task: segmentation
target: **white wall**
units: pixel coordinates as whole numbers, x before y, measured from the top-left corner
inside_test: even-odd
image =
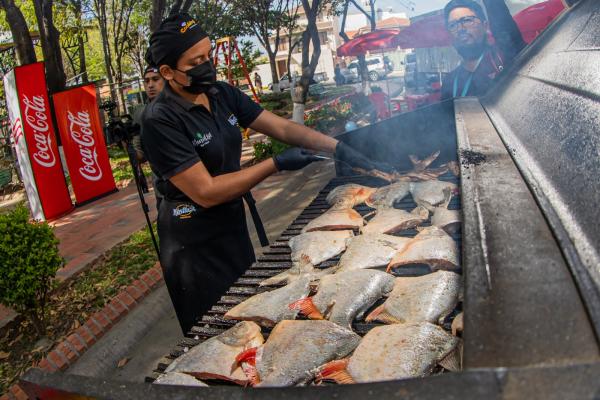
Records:
[[[272,83],[272,77],[270,65],[269,63],[265,64],[257,65],[250,75],[254,85],[253,75],[254,77],[254,72],[258,72],[258,73],[261,78],[263,86],[266,87],[270,84]]]

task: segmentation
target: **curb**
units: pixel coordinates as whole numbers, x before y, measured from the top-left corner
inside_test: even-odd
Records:
[[[84,324],[68,335],[66,339],[55,346],[35,367],[50,372],[64,371],[82,356],[85,352],[89,348],[110,330],[112,326],[133,310],[138,303],[155,289],[163,280],[162,270],[159,261],[154,266],[109,301],[103,308],[92,315]],[[7,393],[1,396],[0,400],[26,400],[30,399],[18,383],[10,387]]]

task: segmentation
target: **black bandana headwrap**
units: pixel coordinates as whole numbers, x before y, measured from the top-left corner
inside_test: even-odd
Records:
[[[207,33],[202,29],[195,19],[186,13],[180,13],[171,15],[163,21],[157,30],[150,36],[150,46],[146,55],[146,60],[149,64],[153,64],[159,66],[164,64],[175,67],[179,58],[184,52],[204,38],[208,37]]]

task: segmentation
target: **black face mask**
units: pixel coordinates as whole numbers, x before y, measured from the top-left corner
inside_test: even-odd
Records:
[[[454,46],[457,52],[466,60],[473,60],[478,59],[481,55],[486,49],[486,45],[485,41],[480,43],[477,43],[469,45],[459,45],[455,44]]]
[[[207,92],[212,84],[216,83],[216,71],[211,61],[207,61],[186,71],[177,71],[184,72],[190,79],[190,84],[187,86],[183,86],[183,89],[188,92],[194,94],[199,94]]]

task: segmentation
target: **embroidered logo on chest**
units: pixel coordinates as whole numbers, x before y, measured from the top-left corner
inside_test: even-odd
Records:
[[[232,114],[231,114],[228,119],[228,122],[233,126],[235,126],[238,122],[238,120],[236,116]]]
[[[209,144],[213,137],[211,132],[204,133],[196,132],[195,137],[192,141],[193,146],[196,147],[203,147]]]

